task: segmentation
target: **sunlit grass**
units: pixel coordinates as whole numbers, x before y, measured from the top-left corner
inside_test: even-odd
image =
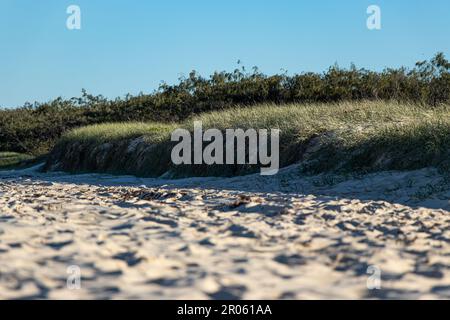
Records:
[[[72,141],[83,142],[92,142],[96,143],[109,142],[125,139],[130,139],[134,137],[146,136],[150,141],[155,142],[163,141],[167,136],[167,134],[176,128],[176,125],[157,123],[129,122],[124,123],[110,123],[93,125],[79,128],[70,131],[62,137],[61,142],[68,142]]]
[[[171,152],[170,134],[176,128],[185,128],[193,131],[193,121],[202,121],[203,129],[214,128],[224,130],[229,128],[280,129],[280,164],[287,165],[302,159],[302,169],[306,172],[315,173],[334,170],[350,171],[354,170],[369,171],[389,169],[410,169],[436,165],[447,166],[450,156],[450,107],[445,105],[433,108],[418,105],[390,102],[351,102],[335,104],[300,104],[278,105],[269,104],[252,107],[238,107],[222,111],[217,111],[199,115],[180,123],[165,124],[159,123],[114,123],[97,125],[76,129],[64,135],[57,147],[61,150],[64,146],[75,143],[93,146],[107,142],[111,143],[143,137],[149,145],[160,145],[159,154],[148,158],[149,173],[153,162],[158,162],[158,172],[171,169],[172,165],[161,161]],[[311,152],[304,152],[317,137],[319,146]],[[132,168],[124,168],[123,172],[133,172]],[[116,152],[116,159],[120,162],[121,154]],[[220,174],[220,169],[213,174]],[[134,165],[128,161],[127,166]],[[191,169],[184,167],[185,172]]]
[[[27,155],[18,153],[10,152],[0,152],[0,170],[5,169],[9,169],[14,167],[20,165],[23,161],[32,159],[32,156]]]

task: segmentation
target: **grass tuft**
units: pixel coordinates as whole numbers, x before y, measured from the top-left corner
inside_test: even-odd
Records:
[[[25,161],[30,160],[34,157],[24,154],[23,154],[12,152],[0,152],[0,170],[11,169],[19,166]]]

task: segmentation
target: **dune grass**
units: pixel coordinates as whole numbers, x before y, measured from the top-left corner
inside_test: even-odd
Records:
[[[24,161],[32,159],[34,157],[24,154],[23,154],[12,152],[0,152],[0,170],[9,169],[16,167],[21,165]]]
[[[165,140],[172,130],[177,128],[176,124],[151,123],[137,122],[129,122],[125,123],[111,123],[99,124],[78,128],[70,131],[61,138],[60,142],[68,142],[93,143],[102,143],[111,142],[119,140],[130,139],[138,137],[145,136],[148,141],[154,143],[161,142]]]
[[[449,167],[450,154],[450,107],[445,105],[432,108],[419,105],[391,102],[351,102],[335,104],[303,104],[275,105],[269,104],[252,107],[242,107],[202,114],[180,123],[165,124],[157,123],[112,123],[85,127],[74,130],[63,136],[55,149],[59,150],[57,160],[53,156],[53,161],[64,161],[64,149],[74,144],[86,147],[86,151],[102,144],[128,141],[141,136],[149,145],[158,145],[157,159],[146,158],[148,169],[140,175],[156,175],[168,171],[178,171],[179,175],[229,175],[247,173],[255,168],[247,167],[243,170],[235,170],[230,171],[223,166],[213,170],[202,168],[195,170],[186,166],[175,168],[170,163],[168,155],[173,144],[170,140],[170,133],[176,128],[184,128],[193,131],[193,121],[202,121],[203,129],[214,128],[222,130],[229,128],[280,129],[280,164],[284,166],[300,161],[302,170],[306,173],[316,173],[330,171],[370,171],[396,169],[400,170],[413,169],[429,166]],[[115,165],[116,171],[127,173],[135,173],[130,162],[125,160],[126,166]],[[115,149],[115,161],[120,163],[122,154]],[[83,170],[90,170],[89,165],[85,163]],[[95,164],[92,169],[97,172]],[[71,159],[65,159],[69,164]],[[70,165],[64,169],[71,169]]]

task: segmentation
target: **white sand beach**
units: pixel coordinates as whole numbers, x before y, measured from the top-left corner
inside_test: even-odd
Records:
[[[434,299],[450,298],[450,185],[433,169],[404,172],[386,172],[345,179],[333,176],[302,177],[295,166],[290,166],[271,178],[255,175],[223,179],[215,178],[201,178],[178,180],[148,179],[95,174],[71,175],[60,173],[40,173],[34,169],[0,172],[0,299],[315,299],[387,299],[391,298]],[[78,266],[81,273],[80,289],[67,287],[69,266]],[[381,289],[367,289],[370,265],[381,271]]]

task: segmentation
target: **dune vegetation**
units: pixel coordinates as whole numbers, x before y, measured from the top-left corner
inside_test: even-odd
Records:
[[[285,166],[299,162],[302,172],[310,174],[325,172],[371,172],[381,170],[407,170],[435,166],[447,172],[450,166],[450,107],[446,105],[432,107],[416,104],[374,101],[364,102],[346,102],[331,104],[288,104],[284,105],[264,104],[251,107],[236,107],[221,111],[215,111],[193,116],[183,121],[168,123],[153,123],[135,122],[99,124],[76,129],[64,134],[48,158],[46,169],[57,169],[75,172],[86,171],[132,174],[140,176],[159,176],[164,174],[171,177],[200,176],[229,176],[255,172],[258,168],[253,165],[173,165],[170,158],[171,149],[175,145],[170,140],[170,133],[178,127],[193,131],[193,121],[202,121],[204,129],[216,128],[222,131],[229,128],[280,129],[280,165]]]
[[[12,152],[0,152],[0,170],[5,169],[16,167],[22,164],[24,161],[31,160],[33,157],[29,155]]]
[[[173,176],[211,175],[228,176],[252,172],[259,169],[253,165],[231,165],[209,166],[200,165],[174,166],[170,160],[170,151],[174,144],[170,140],[170,133],[176,128],[193,129],[193,121],[201,120],[205,129],[281,129],[280,166],[301,162],[302,171],[313,173],[329,171],[368,171],[390,169],[408,169],[432,166],[447,167],[449,159],[450,63],[441,52],[427,61],[420,61],[412,68],[388,68],[380,72],[352,67],[346,69],[335,65],[323,73],[279,74],[268,76],[253,68],[250,72],[241,66],[232,72],[216,72],[206,79],[194,71],[174,85],[163,84],[152,93],[113,99],[92,95],[83,90],[82,96],[68,99],[60,98],[42,103],[27,104],[13,109],[0,109],[0,152],[13,152],[16,156],[6,155],[0,160],[4,167],[14,165],[22,157],[47,157],[46,169],[61,169],[71,171],[91,171],[135,174],[142,176],[159,176],[166,173]]]
[[[214,111],[228,110],[237,106],[246,107],[268,104],[286,105],[301,104],[318,104],[351,101],[357,103],[364,101],[392,101],[436,107],[442,104],[450,104],[450,63],[441,52],[427,61],[420,61],[412,68],[388,68],[380,72],[357,68],[353,65],[349,68],[342,68],[336,65],[321,73],[306,72],[292,75],[285,74],[265,75],[256,68],[248,71],[240,65],[232,72],[216,72],[209,77],[203,77],[194,71],[187,76],[180,78],[178,83],[170,85],[164,83],[152,93],[113,99],[92,95],[83,90],[81,97],[65,98],[57,98],[51,101],[38,103],[29,103],[17,108],[0,109],[0,151],[9,151],[37,155],[46,154],[61,136],[69,130],[87,125],[117,122],[156,122],[161,123],[182,122],[191,117]]]

